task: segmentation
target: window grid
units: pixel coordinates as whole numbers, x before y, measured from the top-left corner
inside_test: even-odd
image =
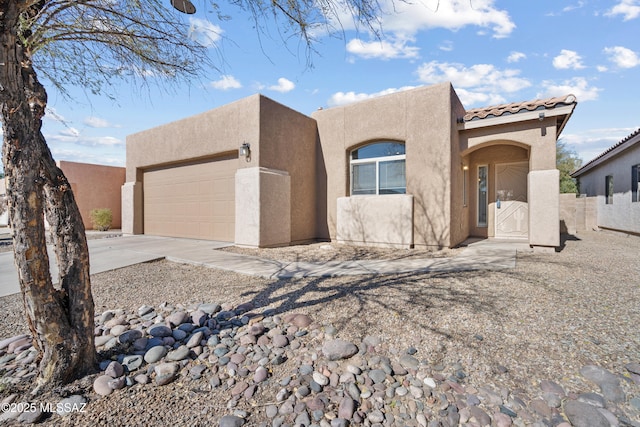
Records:
[[[380,166],[385,164],[390,165],[396,162],[406,162],[406,154],[401,155],[393,155],[380,157],[360,159],[351,159],[350,177],[351,179],[351,195],[369,195],[392,194],[406,194],[406,181],[404,186],[400,187],[391,187],[383,188],[381,193],[380,182]],[[355,173],[354,172],[358,166],[364,166],[368,164],[371,165],[375,165],[375,188],[370,190],[368,189],[362,189],[360,183],[361,180],[354,178]],[[406,170],[403,166],[404,175],[405,181],[406,179]],[[397,189],[399,191],[389,191],[389,190]],[[359,188],[356,188],[356,184]]]

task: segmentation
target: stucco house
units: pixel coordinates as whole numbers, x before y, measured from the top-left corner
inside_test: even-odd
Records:
[[[66,161],[59,161],[55,163],[63,172],[70,184],[86,230],[93,229],[90,213],[93,209],[107,208],[111,209],[113,217],[111,229],[119,229],[121,225],[121,188],[125,181],[125,168],[121,167]],[[0,226],[8,226],[8,213],[6,212],[0,215]],[[0,198],[6,194],[6,183],[3,178],[0,182]]]
[[[471,236],[522,239],[534,247],[551,249],[559,245],[559,173],[555,166],[556,142],[577,104],[573,95],[466,111],[450,82],[401,92],[345,106],[319,110],[307,116],[258,94],[210,111],[128,136],[127,141],[126,182],[122,188],[123,232],[229,241],[239,245],[262,247],[331,240],[341,242],[398,247],[453,247]]]
[[[580,192],[587,199],[595,198],[596,214],[596,225],[601,228],[640,234],[640,128],[571,174],[571,176],[578,179]]]

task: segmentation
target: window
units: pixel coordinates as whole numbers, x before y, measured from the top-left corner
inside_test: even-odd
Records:
[[[613,180],[613,176],[608,174],[605,178],[605,203],[608,204],[613,204],[613,197],[614,191]]]
[[[487,227],[488,199],[488,166],[484,165],[485,166],[478,166],[478,208],[477,223],[478,227]]]
[[[463,205],[465,208],[468,204],[468,166],[464,165],[463,168]]]
[[[351,195],[400,194],[406,194],[405,144],[397,142],[378,142],[361,147],[351,152]]]
[[[640,176],[639,171],[640,165],[632,166],[632,180],[631,184],[632,202],[640,202]]]

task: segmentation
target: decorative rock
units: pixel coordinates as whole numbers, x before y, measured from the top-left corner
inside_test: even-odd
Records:
[[[281,334],[277,334],[272,337],[272,342],[273,346],[277,348],[281,348],[286,347],[289,343],[287,336]]]
[[[340,400],[338,411],[338,417],[344,419],[351,419],[355,411],[356,403],[354,400],[348,397],[345,397]]]
[[[118,339],[120,343],[130,345],[128,344],[132,344],[135,341],[143,336],[142,332],[141,331],[137,329],[132,329],[134,330],[129,330],[124,332],[118,336]]]
[[[108,382],[109,387],[115,390],[123,389],[126,383],[126,378],[124,377],[120,377],[112,379]]]
[[[640,375],[640,363],[637,363],[633,362],[635,363],[630,363],[625,365],[625,368],[630,372],[637,375]],[[0,343],[0,349],[2,349],[2,345]]]
[[[598,409],[586,403],[570,400],[565,403],[564,410],[565,414],[573,427],[609,427],[610,423],[604,415],[598,411]]]
[[[181,341],[185,339],[187,337],[188,333],[188,332],[182,329],[174,329],[172,333],[172,337],[177,341]]]
[[[208,319],[208,314],[201,310],[195,310],[191,315],[191,317],[192,323],[198,326],[202,326],[206,323]]]
[[[204,334],[201,330],[198,332],[194,333],[189,339],[186,345],[188,348],[192,348],[198,346],[203,338]]]
[[[136,370],[142,365],[143,361],[143,357],[140,355],[128,355],[123,358],[122,365],[126,368],[128,372],[131,372]]]
[[[139,374],[134,377],[134,381],[139,384],[146,384],[149,382],[149,378],[147,375],[143,374]]]
[[[335,339],[333,340],[327,341],[323,344],[322,349],[322,353],[331,361],[349,358],[357,353],[358,353],[358,348],[352,343],[339,339]]]
[[[105,375],[101,375],[94,380],[93,387],[94,391],[98,394],[102,396],[107,396],[113,392],[113,389],[109,386],[109,382],[113,379],[111,376]]]
[[[156,385],[160,386],[165,385],[169,383],[175,379],[178,369],[178,365],[174,363],[163,363],[155,366],[154,371],[156,375],[155,379]]]
[[[565,392],[563,388],[559,385],[554,382],[545,380],[541,381],[540,386],[541,390],[547,392],[556,394],[560,396],[565,396]]]
[[[259,366],[256,370],[253,377],[253,382],[258,383],[262,382],[266,380],[268,375],[268,371],[263,366]]]
[[[419,365],[419,360],[414,357],[408,354],[403,354],[400,358],[399,362],[401,366],[402,366],[407,369],[413,369],[413,370],[417,369]]]
[[[172,313],[164,319],[169,324],[173,326],[178,326],[185,322],[188,318],[189,317],[187,313],[183,311],[177,311]]]
[[[240,427],[245,424],[245,420],[244,419],[236,416],[230,415],[226,415],[221,418],[219,422],[219,427]]]
[[[36,406],[35,410],[22,412],[17,419],[20,423],[30,424],[34,424],[39,422],[44,418],[44,414],[40,408]]]
[[[122,365],[116,361],[112,361],[107,367],[104,374],[109,376],[113,378],[117,378],[123,375],[124,373],[124,369]]]
[[[114,327],[110,329],[110,334],[116,337],[120,336],[122,334],[129,329],[128,328],[126,325],[115,325]]]
[[[312,322],[312,320],[308,315],[302,314],[296,314],[290,321],[290,323],[300,328],[305,328],[309,326]]]
[[[214,303],[205,303],[207,304],[202,304],[198,306],[198,310],[202,311],[208,315],[212,315],[220,311],[222,307],[218,304]]]
[[[154,346],[147,351],[144,356],[144,361],[150,364],[157,362],[164,357],[167,353],[167,349],[163,346]]]
[[[184,345],[182,345],[175,350],[170,352],[166,355],[166,359],[170,361],[179,361],[184,359],[188,357],[190,352],[190,348]]]
[[[155,325],[148,330],[148,332],[151,336],[161,338],[168,337],[172,336],[172,329],[164,325]]]
[[[94,342],[96,347],[100,347],[103,346],[111,340],[115,338],[114,336],[110,335],[105,335],[103,336],[98,336],[94,338]]]
[[[312,377],[314,381],[318,384],[322,386],[326,386],[329,382],[329,378],[322,374],[318,372],[313,372]]]
[[[380,369],[375,369],[368,372],[368,374],[369,378],[376,384],[383,383],[386,378],[386,372]]]

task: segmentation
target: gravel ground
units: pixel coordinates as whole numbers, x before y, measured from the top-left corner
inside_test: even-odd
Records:
[[[602,231],[581,233],[566,240],[561,252],[553,254],[518,254],[516,269],[512,270],[382,276],[290,279],[274,281],[205,268],[162,261],[142,264],[92,276],[96,313],[113,309],[135,312],[143,304],[157,307],[166,302],[187,307],[198,302],[214,302],[231,306],[250,302],[259,309],[273,308],[279,313],[306,313],[321,327],[335,326],[339,338],[359,343],[368,335],[381,339],[379,352],[397,356],[413,346],[422,361],[431,366],[463,366],[466,374],[465,383],[468,387],[520,392],[532,399],[541,396],[540,381],[549,380],[558,383],[569,393],[597,392],[597,387],[580,375],[579,370],[586,365],[597,365],[623,377],[626,363],[640,362],[640,270],[639,265],[640,237]],[[46,425],[132,425],[136,424],[209,425],[230,412],[226,407],[228,391],[195,387],[184,380],[160,387],[129,387],[102,399],[91,390],[92,378],[87,378],[42,399],[59,400],[60,396],[80,392],[90,400],[85,412],[46,420]],[[9,337],[26,331],[20,296],[0,297],[0,337]],[[640,423],[640,408],[630,405],[629,399],[640,396],[640,388],[629,381],[622,383],[629,398],[621,407],[633,422]],[[260,255],[300,256],[318,260],[317,253],[305,255],[303,248],[260,250]],[[0,400],[13,393],[25,393],[29,384],[0,388]],[[257,414],[248,424],[256,425],[263,420]],[[275,369],[273,381],[287,372]],[[259,408],[249,406],[242,409],[259,414]],[[312,244],[313,252],[328,251]]]

